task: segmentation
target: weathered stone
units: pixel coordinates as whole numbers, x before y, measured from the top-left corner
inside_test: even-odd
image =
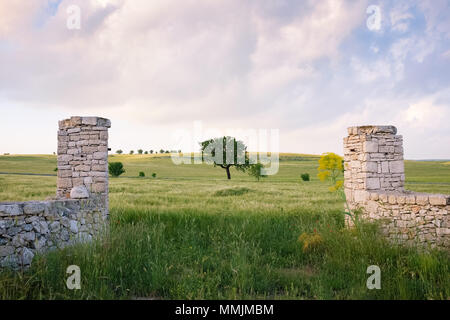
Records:
[[[77,133],[81,131],[81,128],[77,127],[79,128],[72,128],[67,130],[68,134]]]
[[[59,231],[60,229],[60,223],[59,221],[55,221],[51,223],[50,224],[49,226],[51,231],[54,232]]]
[[[89,172],[91,169],[92,168],[88,165],[79,165],[74,168],[77,171],[82,171]]]
[[[404,162],[402,161],[390,161],[389,164],[389,171],[392,173],[400,173],[400,174],[404,173]]]
[[[45,204],[43,203],[28,203],[30,204],[26,204],[23,209],[25,214],[36,214],[44,212],[45,208]]]
[[[380,189],[380,182],[379,178],[367,178],[366,183],[366,188],[369,190],[373,190]]]
[[[70,231],[73,233],[78,233],[78,222],[75,220],[71,220],[70,223]]]
[[[450,247],[450,239],[447,232],[449,228],[448,212],[450,208],[450,196],[419,194],[403,191],[405,178],[403,156],[402,137],[397,135],[395,127],[389,126],[362,126],[348,128],[349,136],[344,139],[344,190],[347,197],[349,207],[353,210],[362,208],[361,217],[372,220],[381,220],[383,233],[392,239],[411,244],[418,242],[429,243],[438,246]],[[361,195],[370,190],[378,190],[370,193],[366,199]],[[351,221],[346,217],[347,224],[351,226]]]
[[[22,209],[19,205],[15,204],[10,204],[12,205],[0,205],[0,214],[2,213],[6,215],[10,215],[13,216],[22,214]]]
[[[111,126],[111,121],[108,119],[102,118],[98,118],[97,125],[97,126],[102,127],[110,128]]]
[[[367,141],[363,143],[363,151],[367,153],[376,152],[378,152],[378,143],[375,141]]]
[[[97,119],[99,118],[95,117],[82,117],[82,124],[85,125],[89,125],[96,126],[97,124]]]
[[[416,198],[416,203],[420,205],[424,205],[428,204],[428,196],[426,195],[417,195]]]
[[[3,257],[13,254],[15,250],[13,246],[0,246],[0,257]]]
[[[93,183],[91,189],[92,187],[92,192],[99,193],[101,193],[106,192],[107,188],[105,184],[106,183]]]
[[[35,233],[33,232],[25,232],[22,236],[25,241],[34,241],[35,239]]]
[[[70,196],[72,199],[82,199],[89,198],[89,193],[85,186],[77,186],[71,189]]]
[[[49,231],[48,227],[48,223],[44,221],[40,221],[39,223],[40,229],[40,233],[43,234],[47,234]]]
[[[430,195],[429,197],[429,201],[431,205],[446,205],[448,200],[447,201],[447,197],[443,195]]]
[[[31,250],[27,248],[23,248],[22,253],[22,263],[25,265],[30,265],[34,257],[34,253]]]
[[[107,145],[109,120],[95,117],[74,117],[59,122],[60,128],[58,132],[57,185],[57,194],[58,200],[21,202],[13,203],[0,203],[0,266],[16,268],[29,265],[33,259],[35,252],[43,252],[70,244],[76,240],[83,239],[91,240],[93,235],[101,229],[101,225],[107,220],[108,208],[108,201],[105,194],[108,188]],[[88,189],[92,184],[97,193],[89,194]]]
[[[100,160],[107,159],[107,152],[97,152],[93,154],[93,158],[97,160]]]
[[[57,180],[57,184],[58,188],[71,188],[72,186],[72,179],[70,178],[61,178]]]
[[[362,167],[362,171],[365,172],[377,172],[378,170],[378,163],[376,162],[363,162]]]

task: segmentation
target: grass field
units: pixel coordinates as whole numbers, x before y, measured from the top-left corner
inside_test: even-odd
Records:
[[[224,169],[203,165],[174,165],[168,157],[141,155],[114,155],[109,161],[123,161],[126,172],[121,178],[110,178],[110,232],[91,244],[79,245],[37,257],[31,269],[25,273],[14,273],[7,271],[0,273],[0,299],[56,299],[67,298],[96,299],[133,298],[178,299],[241,299],[245,298],[302,299],[448,299],[450,295],[450,258],[448,253],[436,250],[421,253],[417,249],[398,247],[387,243],[378,234],[376,225],[364,224],[358,228],[350,230],[344,228],[343,200],[316,178],[318,156],[290,155],[281,156],[279,173],[257,182],[246,174],[232,170],[232,181],[227,181]],[[51,176],[0,174],[0,201],[44,199],[55,194],[56,178]],[[450,167],[443,162],[424,162],[406,161],[407,189],[423,192],[436,192],[450,194]],[[37,155],[33,156],[0,156],[0,172],[14,173],[55,174],[56,156]],[[72,264],[80,266],[82,274],[82,290],[69,291],[65,285],[66,267]],[[366,285],[368,265],[378,265],[382,273],[382,290],[368,290]],[[297,238],[304,232],[319,235],[321,241],[309,250],[304,250]],[[308,182],[300,182],[300,173],[309,173],[312,179]],[[145,172],[146,178],[137,178],[139,171]],[[150,177],[153,172],[157,174],[156,178]]]

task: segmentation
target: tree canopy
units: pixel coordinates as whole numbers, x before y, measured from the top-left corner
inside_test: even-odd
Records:
[[[212,163],[216,166],[219,166],[226,170],[227,178],[231,179],[230,167],[234,167],[238,170],[244,172],[250,167],[249,159],[246,145],[241,141],[237,140],[233,137],[227,136],[207,140],[200,143],[203,161],[207,163]]]

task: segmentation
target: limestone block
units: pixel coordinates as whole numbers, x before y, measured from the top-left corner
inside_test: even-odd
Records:
[[[398,195],[400,196],[397,196],[397,203],[400,204],[405,204],[406,202],[406,196],[402,195]]]
[[[84,184],[84,178],[80,177],[76,177],[78,178],[73,178],[72,181],[73,187],[77,187],[85,185]]]
[[[57,187],[60,188],[71,188],[72,186],[72,179],[70,178],[61,178],[57,180]]]
[[[70,197],[73,199],[82,199],[89,198],[89,193],[85,186],[80,186],[73,187],[70,193]]]
[[[97,125],[100,126],[108,128],[112,127],[111,126],[111,121],[108,119],[102,118],[98,118],[98,120]]]
[[[86,165],[79,165],[74,168],[76,171],[80,171],[89,172],[91,170],[90,166]]]
[[[96,126],[97,124],[97,119],[99,118],[95,117],[82,117],[82,124],[85,125],[89,125]]]
[[[366,188],[369,190],[373,190],[380,189],[380,179],[378,178],[367,178],[366,183]]]
[[[378,169],[378,165],[377,162],[363,162],[361,167],[363,172],[370,172],[377,173]]]
[[[367,191],[363,190],[355,190],[354,193],[354,201],[359,203],[363,203],[367,200],[369,199],[369,193]]]
[[[396,173],[403,174],[404,172],[404,162],[400,160],[401,161],[390,161],[389,164],[389,169],[390,173]]]
[[[388,202],[391,204],[395,204],[397,203],[397,199],[395,195],[389,195],[388,198]]]
[[[44,212],[45,208],[45,204],[43,203],[29,203],[25,205],[23,209],[25,214],[36,214]]]
[[[15,250],[13,246],[0,246],[0,257],[8,256],[13,254]]]
[[[370,199],[376,201],[379,199],[379,194],[375,192],[371,192],[373,193],[370,193]]]
[[[72,177],[72,171],[71,169],[67,170],[63,170],[59,169],[57,175],[59,176],[57,177],[63,178]],[[63,166],[66,167],[68,166]]]
[[[420,205],[424,205],[428,204],[428,196],[426,195],[417,195],[416,198],[416,203]]]
[[[92,192],[99,193],[101,193],[106,192],[107,188],[106,184],[104,183],[94,183],[93,185],[92,183],[91,189],[92,187]]]
[[[431,205],[446,205],[447,203],[447,197],[443,195],[438,194],[434,194],[429,196],[429,201]]]
[[[379,152],[384,153],[394,153],[394,146],[380,146],[379,148]]]
[[[410,194],[412,195],[407,195],[406,198],[406,204],[414,204],[416,203],[416,199],[415,195]]]
[[[98,160],[102,160],[107,159],[107,154],[108,156],[107,152],[97,152],[93,154],[94,159]]]
[[[9,215],[13,216],[22,214],[22,208],[17,204],[12,204],[8,205],[0,205],[0,216],[2,212],[4,215]]]
[[[72,149],[68,149],[67,154],[70,155],[77,155],[81,153],[81,148],[70,148]]]
[[[81,128],[77,127],[79,128],[72,128],[67,130],[68,133],[70,134],[75,133],[79,133],[81,130]]]
[[[94,153],[98,151],[98,147],[92,146],[83,146],[82,148],[82,152],[85,153]]]
[[[363,152],[368,153],[374,153],[378,152],[378,142],[374,141],[365,141],[363,144]]]
[[[70,139],[69,136],[59,135],[58,138],[58,143],[62,143],[64,142],[68,143]]]

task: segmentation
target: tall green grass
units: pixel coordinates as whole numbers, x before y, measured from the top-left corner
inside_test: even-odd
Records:
[[[450,295],[450,258],[448,252],[436,250],[425,251],[388,244],[379,234],[375,224],[363,224],[355,229],[344,229],[343,202],[334,194],[329,192],[327,186],[316,179],[316,161],[281,161],[280,174],[259,182],[237,172],[228,182],[222,169],[203,166],[173,166],[169,159],[148,159],[134,165],[146,156],[137,156],[136,160],[124,161],[128,177],[110,179],[110,217],[109,230],[92,243],[69,247],[36,257],[30,270],[18,273],[9,271],[0,272],[0,299],[129,299],[138,298],[161,299],[426,299],[448,299]],[[53,195],[55,191],[55,177],[0,175],[0,201],[38,199]],[[82,289],[73,291],[66,288],[66,268],[73,263],[81,268]],[[381,269],[381,290],[368,290],[366,285],[368,265],[378,265]],[[309,251],[304,251],[297,238],[304,232],[319,234],[323,240],[319,246]],[[134,179],[134,171],[158,172],[158,178]],[[419,182],[424,172],[408,164],[415,180]],[[312,179],[309,183],[300,182],[299,173],[310,172]]]

